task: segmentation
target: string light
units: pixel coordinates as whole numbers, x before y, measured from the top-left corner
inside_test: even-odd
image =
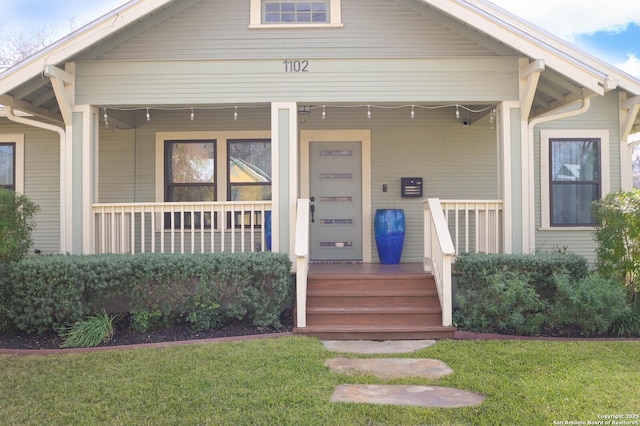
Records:
[[[311,112],[315,109],[321,109],[321,119],[325,121],[327,114],[327,109],[333,108],[350,109],[367,107],[367,119],[372,119],[372,109],[386,109],[390,110],[409,109],[409,118],[413,120],[416,116],[416,110],[421,109],[434,110],[455,108],[455,117],[460,120],[461,114],[461,110],[465,110],[470,118],[464,121],[468,123],[472,120],[471,115],[489,113],[489,123],[492,129],[496,119],[496,105],[479,106],[474,109],[464,105],[456,104],[427,105],[413,104],[397,105],[349,104],[325,104],[316,106],[305,106],[303,113]],[[207,107],[154,107],[153,110],[174,111],[188,111],[189,121],[195,121],[195,109],[206,110],[226,110],[233,109],[233,120],[238,120],[240,108],[247,109],[264,109],[264,106],[213,106]],[[146,110],[146,121],[151,121],[150,107],[132,107],[130,108],[110,108],[111,110],[122,111],[135,111]],[[106,128],[112,126],[109,120],[108,111],[106,107],[102,107],[102,112]]]

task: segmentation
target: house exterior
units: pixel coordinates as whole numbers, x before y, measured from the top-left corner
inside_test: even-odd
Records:
[[[631,156],[626,137],[640,129],[640,81],[483,0],[133,0],[0,74],[0,103],[6,106],[0,118],[0,184],[24,193],[42,207],[34,235],[35,248],[43,253],[176,252],[271,250],[289,253],[292,259],[378,263],[372,219],[377,209],[403,209],[407,218],[402,264],[436,259],[431,245],[436,240],[446,256],[465,251],[525,253],[561,247],[593,259],[591,202],[611,191],[632,188]],[[402,188],[402,178],[421,182],[419,188]]]

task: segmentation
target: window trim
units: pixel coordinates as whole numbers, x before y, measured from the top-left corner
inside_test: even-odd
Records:
[[[276,28],[280,29],[285,28],[339,28],[343,27],[341,12],[341,0],[329,0],[329,5],[330,11],[328,23],[289,23],[285,24],[281,23],[275,24],[266,24],[262,22],[262,0],[250,0],[250,19],[249,28],[259,29]]]
[[[16,192],[24,194],[24,134],[0,134],[0,143],[15,143],[14,174],[14,188]]]
[[[593,230],[596,226],[551,226],[551,202],[550,198],[551,192],[550,167],[550,141],[560,139],[600,139],[600,195],[601,199],[607,195],[610,191],[610,146],[609,131],[605,129],[586,129],[582,130],[572,129],[549,129],[551,130],[540,130],[540,179],[541,185],[540,189],[541,223],[540,230]]]

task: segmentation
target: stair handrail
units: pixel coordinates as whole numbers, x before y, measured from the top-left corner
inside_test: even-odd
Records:
[[[307,282],[309,259],[309,237],[310,233],[309,224],[310,199],[298,199],[297,203],[295,245],[294,251],[296,259],[296,327],[301,328],[306,327],[306,310],[307,288]]]
[[[424,204],[424,270],[431,273],[435,280],[442,311],[442,326],[452,326],[453,322],[452,317],[452,305],[451,276],[452,270],[451,265],[455,250],[454,246],[439,198],[429,198]]]

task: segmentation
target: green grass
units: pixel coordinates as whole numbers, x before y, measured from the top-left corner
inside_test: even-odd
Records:
[[[160,424],[263,425],[430,425],[453,424],[491,425],[549,425],[556,421],[598,421],[598,415],[640,413],[640,342],[458,341],[442,341],[431,347],[403,357],[440,358],[456,372],[442,380],[430,381],[415,378],[392,381],[397,384],[438,384],[486,394],[488,399],[479,407],[460,409],[429,409],[410,407],[331,403],[329,399],[335,387],[345,383],[381,383],[372,376],[350,377],[330,372],[324,365],[325,360],[338,356],[325,350],[319,341],[310,338],[286,337],[272,339],[172,347],[161,349],[139,349],[43,356],[0,356],[0,424],[57,424],[92,425],[97,424],[156,425]]]

